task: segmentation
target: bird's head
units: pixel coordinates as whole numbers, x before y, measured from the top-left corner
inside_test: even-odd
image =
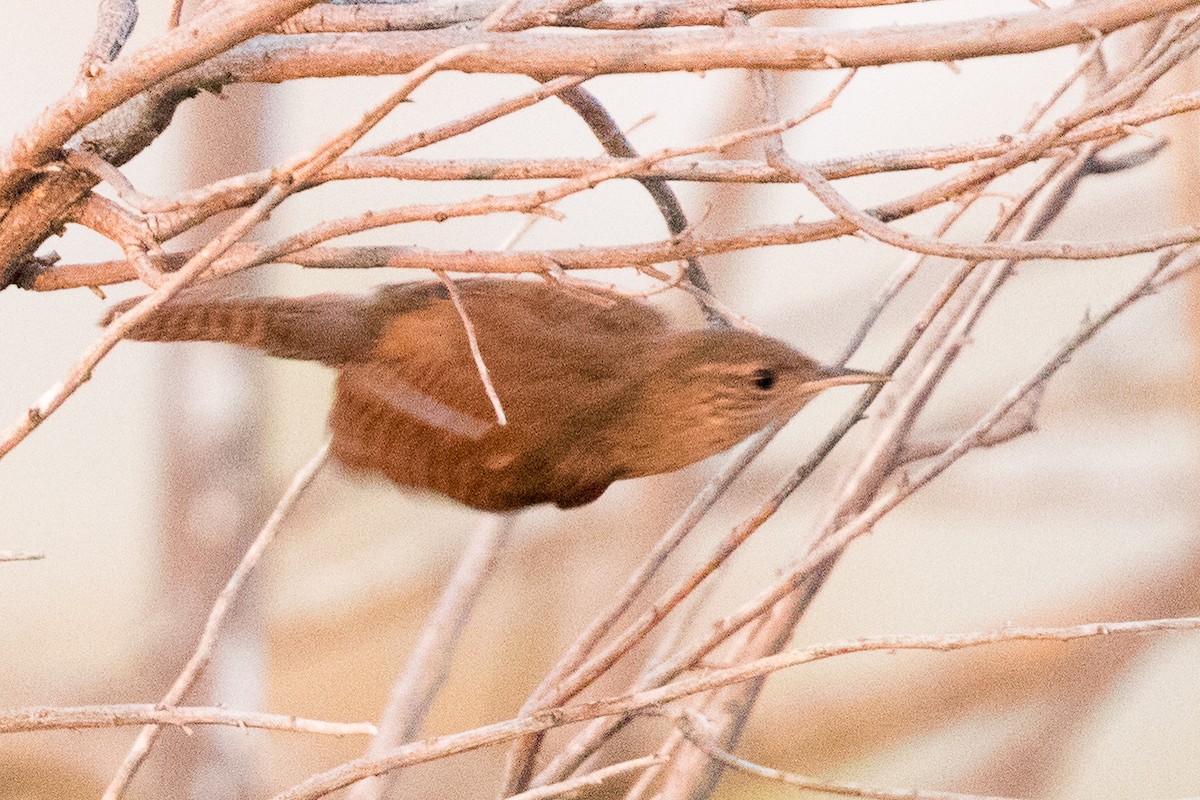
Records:
[[[781,341],[745,331],[732,330],[718,331],[704,330],[677,334],[649,384],[643,407],[657,407],[661,412],[661,426],[672,428],[681,466],[721,451],[770,424],[785,422],[824,389],[845,385],[877,383],[889,380],[885,375],[822,365]]]

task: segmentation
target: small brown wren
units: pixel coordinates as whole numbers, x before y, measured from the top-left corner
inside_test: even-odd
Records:
[[[276,357],[320,361],[339,370],[330,421],[333,456],[350,469],[381,473],[399,485],[433,490],[481,510],[505,511],[550,501],[565,509],[593,501],[615,480],[673,471],[728,448],[768,424],[789,419],[820,391],[833,386],[885,381],[887,376],[823,366],[778,340],[739,330],[677,330],[658,310],[640,300],[602,289],[580,294],[541,282],[505,279],[475,279],[458,282],[458,292],[508,423],[499,425],[472,356],[468,336],[447,288],[438,281],[387,285],[368,295],[319,295],[297,298],[213,298],[185,292],[135,326],[127,338],[146,341],[219,341],[256,348]],[[141,299],[135,297],[111,308],[106,323]]]

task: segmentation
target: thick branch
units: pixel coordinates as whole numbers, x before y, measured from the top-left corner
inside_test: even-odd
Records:
[[[406,71],[448,49],[467,44],[483,44],[487,47],[455,64],[463,72],[514,73],[539,77],[739,68],[824,69],[922,61],[947,61],[1038,51],[1093,41],[1098,36],[1152,18],[1196,6],[1200,0],[1094,0],[1058,9],[941,24],[848,29],[787,28],[681,29],[642,31],[577,31],[568,36],[554,29],[540,29],[513,34],[485,33],[465,28],[432,31],[264,36],[230,51],[206,65],[213,75],[229,75],[240,81],[280,82],[297,78],[393,74]]]
[[[611,29],[623,29],[710,25],[722,26],[728,12],[739,12],[749,15],[778,10],[837,9],[893,5],[930,0],[716,0],[710,3],[699,0],[667,1],[663,2],[602,2],[559,18],[556,22],[557,26]],[[284,33],[357,32],[437,29],[460,23],[482,20],[500,4],[494,0],[460,0],[453,3],[421,2],[339,5],[321,3],[287,21],[281,28]]]
[[[80,69],[80,77],[85,79],[95,77],[104,69],[104,65],[114,60],[120,52],[132,32],[138,17],[138,10],[136,0],[101,0],[97,10],[97,29],[85,50]]]
[[[55,152],[85,125],[98,119],[105,113],[164,79],[225,51],[262,31],[271,29],[299,11],[314,4],[315,0],[273,0],[252,4],[223,4],[196,17],[188,26],[174,29],[130,56],[119,59],[93,79],[79,82],[62,98],[45,109],[34,123],[17,135],[7,149],[0,152],[0,196],[7,194],[32,170],[54,157]]]

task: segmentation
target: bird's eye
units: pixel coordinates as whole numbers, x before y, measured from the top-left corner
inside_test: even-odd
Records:
[[[773,369],[765,368],[759,368],[754,371],[752,379],[754,384],[758,389],[766,391],[773,388],[777,379],[776,373]]]

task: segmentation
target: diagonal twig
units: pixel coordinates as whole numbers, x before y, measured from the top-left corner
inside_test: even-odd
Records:
[[[515,520],[514,514],[488,514],[482,518],[434,610],[424,625],[403,672],[394,683],[379,724],[379,732],[374,736],[365,757],[379,757],[396,746],[417,739],[429,708],[445,680],[465,623],[505,548]],[[354,800],[367,800],[384,796],[391,784],[388,775],[363,781],[353,788],[350,797]]]
[[[177,705],[190,689],[210,660],[223,624],[233,603],[277,533],[282,523],[327,461],[331,443],[327,440],[307,464],[298,471],[269,518],[244,555],[214,603],[195,651],[159,704],[166,707]],[[119,800],[153,745],[161,729],[156,723],[143,728],[104,793],[103,800]]]
[[[19,422],[0,436],[0,459],[6,455],[52,414],[81,386],[90,379],[92,370],[134,326],[195,280],[252,228],[264,219],[300,185],[347,150],[430,76],[474,48],[470,46],[441,54],[410,73],[399,89],[363,117],[358,123],[325,142],[314,151],[284,166],[280,172],[280,181],[218,236],[207,243],[177,272],[164,281],[162,285],[138,304],[109,324],[99,339],[70,371],[66,379],[50,389],[24,414]]]

